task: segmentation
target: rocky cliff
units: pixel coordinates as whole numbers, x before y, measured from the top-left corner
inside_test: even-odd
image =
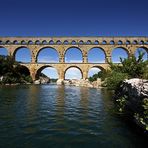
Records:
[[[131,117],[134,122],[143,129],[148,132],[148,80],[139,79],[133,78],[135,79],[126,80],[122,83],[118,89],[118,90],[115,91],[115,97],[116,103],[118,107],[119,111],[124,113],[130,117]]]

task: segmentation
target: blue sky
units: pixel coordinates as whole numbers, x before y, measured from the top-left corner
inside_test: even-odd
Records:
[[[54,1],[48,0],[41,0],[43,1],[35,0],[0,0],[1,4],[0,13],[0,36],[148,36],[148,21],[147,17],[148,11],[148,0],[85,0],[58,0]],[[81,59],[77,59],[79,52],[75,51],[71,53],[67,53],[66,60],[72,60],[77,61]],[[116,62],[119,54],[120,52],[124,57],[126,53],[118,51],[113,56]],[[40,59],[47,61],[47,57],[41,52]],[[52,61],[57,60],[53,53],[53,56],[49,56],[48,59]],[[93,57],[96,61],[98,56],[90,56],[90,61]],[[104,56],[99,56],[99,60],[101,61],[104,59],[100,59]],[[28,53],[24,51],[23,55],[27,55]],[[45,51],[46,55],[51,53]],[[25,56],[21,59],[26,59]],[[1,48],[0,53],[3,52]],[[19,61],[19,55],[18,58]]]

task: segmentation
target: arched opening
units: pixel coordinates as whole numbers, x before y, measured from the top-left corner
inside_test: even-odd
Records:
[[[112,62],[115,63],[121,63],[120,60],[120,58],[124,58],[122,59],[127,58],[128,58],[128,51],[125,49],[121,47],[113,49],[111,57],[112,58]]]
[[[59,76],[57,71],[56,68],[49,66],[44,66],[39,69],[38,70],[36,74],[36,80],[40,81],[38,82],[42,84],[52,83],[56,83],[57,79],[58,81]]]
[[[19,68],[18,71],[19,71],[21,75],[26,76],[24,77],[30,76],[30,72],[28,68],[25,66],[21,65],[17,68]]]
[[[0,55],[3,56],[7,56],[8,54],[8,50],[6,48],[2,47],[0,47]]]
[[[65,45],[69,44],[70,43],[66,40],[62,43]]]
[[[126,45],[129,45],[130,43],[130,41],[128,39],[126,42]]]
[[[114,45],[115,43],[112,39],[110,42],[110,45]]]
[[[97,40],[95,40],[94,44],[97,45],[99,44],[99,41]]]
[[[56,50],[56,49],[50,47],[46,47],[41,49],[40,50],[37,55],[37,62],[40,63],[58,63],[59,61],[59,56],[57,51]]]
[[[118,45],[122,45],[123,43],[120,39],[118,42]]]
[[[105,70],[99,67],[93,67],[89,69],[88,74],[89,81],[92,81],[90,82],[95,81],[99,78],[102,78],[103,74],[102,72]]]
[[[135,52],[136,60],[138,57],[140,52],[143,53],[144,53],[143,59],[144,61],[148,60],[148,49],[143,47],[139,47],[141,48],[137,48]]]
[[[76,47],[70,47],[72,48],[68,48],[65,53],[65,62],[68,63],[82,63],[83,61],[82,51],[80,49]]]
[[[81,69],[77,67],[72,67],[68,68],[65,72],[65,76],[64,74],[66,80],[70,80],[75,79],[79,80],[83,78],[83,75]]]
[[[31,61],[31,54],[30,49],[29,49],[25,47],[19,47],[21,48],[17,48],[14,53],[15,60],[19,62],[26,63],[30,63]]]
[[[102,43],[103,45],[107,44],[107,41],[103,40]]]
[[[91,48],[88,53],[88,62],[91,63],[105,63],[105,53],[103,49],[102,48],[94,47],[96,48]]]

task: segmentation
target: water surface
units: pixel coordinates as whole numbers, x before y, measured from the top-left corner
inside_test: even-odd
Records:
[[[132,129],[131,127],[115,114],[114,109],[114,105],[112,99],[112,93],[104,89],[95,89],[79,87],[74,87],[50,85],[24,85],[20,86],[1,86],[0,89],[0,148],[60,148],[101,148],[105,147],[114,148],[118,147],[122,148],[140,148],[145,147],[146,143],[146,139],[140,135],[137,131]]]

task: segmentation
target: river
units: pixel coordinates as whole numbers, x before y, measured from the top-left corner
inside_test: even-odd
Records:
[[[68,86],[46,85],[21,85],[17,86],[1,86],[0,89],[0,148],[60,148],[120,148],[143,148],[148,143],[146,139],[133,128],[118,116],[115,112],[115,108],[112,97],[112,92],[105,89],[98,89],[79,87]]]

